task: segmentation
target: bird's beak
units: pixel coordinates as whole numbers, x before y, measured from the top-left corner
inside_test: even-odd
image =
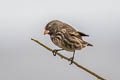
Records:
[[[44,32],[44,36],[45,35],[49,33],[49,30],[45,30]]]

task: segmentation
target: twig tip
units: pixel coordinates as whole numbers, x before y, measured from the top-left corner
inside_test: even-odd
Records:
[[[33,40],[33,38],[30,39]]]

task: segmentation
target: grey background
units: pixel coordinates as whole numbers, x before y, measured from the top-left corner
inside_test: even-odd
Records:
[[[69,24],[78,30],[85,33],[90,35],[90,37],[83,39],[93,44],[95,46],[93,47],[87,47],[80,51],[77,51],[75,56],[75,60],[82,65],[102,76],[109,80],[120,80],[120,41],[120,31],[119,33],[120,27],[120,20],[119,1],[113,0],[115,1],[109,0],[1,0],[0,3],[0,80],[74,80],[97,80],[95,77],[80,69],[73,65],[69,65],[70,62],[63,60],[58,57],[54,57],[51,53],[42,47],[30,40],[31,36],[32,37],[39,40],[45,44],[52,48],[58,48],[51,41],[49,37],[50,36],[44,36],[43,33],[45,25],[50,21],[55,19],[60,20],[64,22]],[[62,54],[69,57],[73,55],[69,52],[63,51]]]

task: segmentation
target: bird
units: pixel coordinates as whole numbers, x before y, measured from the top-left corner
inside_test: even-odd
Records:
[[[72,27],[72,26],[65,23],[61,21],[57,20],[53,20],[49,22],[48,23],[45,27],[44,34],[44,35],[48,34],[50,36],[51,40],[54,44],[60,48],[61,49],[54,49],[52,52],[54,56],[56,56],[56,52],[64,50],[71,52],[73,52],[73,55],[70,59],[71,63],[69,64],[72,64],[74,59],[75,51],[77,50],[81,50],[81,49],[86,47],[87,46],[93,46],[93,45],[85,41],[84,41],[82,37],[88,37],[90,36],[82,32],[78,31]]]

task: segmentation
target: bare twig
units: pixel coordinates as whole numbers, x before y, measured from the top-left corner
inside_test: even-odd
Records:
[[[84,70],[94,76],[101,80],[107,80],[102,77],[93,72],[86,68],[74,61],[73,60],[73,64],[74,64],[78,67]],[[43,44],[37,40],[36,40],[32,38],[31,39],[31,40],[37,43],[45,48],[50,51],[52,51],[52,49]],[[70,59],[57,52],[56,54],[62,58],[66,60],[70,61]]]

